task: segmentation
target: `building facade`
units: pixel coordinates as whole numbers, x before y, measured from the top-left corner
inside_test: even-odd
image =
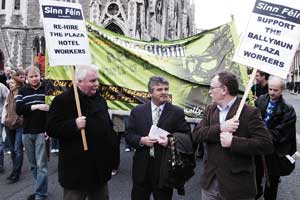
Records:
[[[287,89],[291,91],[292,92],[300,94],[300,47],[296,52],[292,66],[290,70],[290,74],[288,75],[287,84]]]
[[[173,40],[187,37],[196,33],[196,28],[194,24],[194,5],[188,0],[60,0],[58,1],[74,2],[81,3],[85,18],[109,30],[137,39],[149,41],[158,41]],[[25,67],[39,62],[39,56],[44,55],[46,46],[40,14],[39,7],[39,0],[0,0],[0,24],[1,28],[0,37],[0,71],[5,65],[14,68],[21,67]]]

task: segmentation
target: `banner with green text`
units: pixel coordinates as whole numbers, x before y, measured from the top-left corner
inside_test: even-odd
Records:
[[[159,42],[148,42],[132,39],[112,32],[88,22],[86,22],[93,65],[94,64],[99,67],[100,78],[99,81],[102,94],[107,100],[110,109],[117,110],[129,110],[138,104],[144,103],[150,99],[147,90],[147,84],[150,77],[156,75],[164,76],[170,82],[170,96],[173,104],[177,105],[183,108],[187,116],[194,117],[199,117],[210,99],[208,92],[211,76],[219,71],[226,70],[233,72],[239,78],[240,86],[240,90],[243,91],[248,80],[246,68],[232,61],[236,38],[232,23],[226,24],[214,29],[206,31],[191,37],[180,40]],[[71,72],[70,67],[56,67],[46,66],[46,76],[47,100],[50,101],[55,96],[72,86],[71,79]]]

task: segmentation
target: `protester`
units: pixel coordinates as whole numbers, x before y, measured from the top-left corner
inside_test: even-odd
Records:
[[[256,102],[256,106],[260,109],[262,116],[265,122],[265,125],[271,134],[275,149],[272,155],[265,155],[266,162],[266,166],[267,170],[262,170],[267,172],[266,177],[268,177],[267,182],[270,186],[266,185],[263,192],[262,181],[263,175],[257,179],[258,193],[256,199],[260,198],[261,195],[263,195],[265,200],[275,200],[277,196],[278,185],[280,181],[280,176],[282,172],[279,167],[280,165],[279,158],[280,156],[293,155],[296,150],[296,114],[293,106],[286,103],[282,95],[285,85],[284,81],[280,77],[271,76],[268,81],[269,89],[268,94],[260,96]]]
[[[254,95],[254,99],[257,100],[257,98],[261,95],[268,93],[268,82],[269,74],[266,73],[261,71],[257,71],[256,73],[256,77],[255,78],[256,82],[251,88],[252,94]]]
[[[268,93],[268,82],[269,74],[266,73],[261,71],[257,71],[256,74],[255,79],[256,83],[251,87],[252,94],[254,95],[254,100],[256,101],[258,98],[260,96]],[[258,155],[260,156],[255,156],[256,174],[256,178],[257,180],[261,177],[263,176],[264,172],[263,166],[265,165],[265,159],[264,155]],[[257,192],[261,195],[258,196],[261,196],[262,192],[262,190],[260,190]],[[260,187],[259,189],[261,189]]]
[[[23,115],[23,143],[26,150],[26,154],[30,164],[30,168],[35,180],[35,189],[34,193],[28,196],[27,200],[39,200],[47,198],[48,182],[48,171],[46,150],[45,133],[46,118],[49,107],[45,102],[45,84],[41,81],[40,72],[38,68],[34,66],[29,66],[26,70],[28,84],[19,89],[19,93],[16,98],[16,113],[19,115]]]
[[[59,139],[59,154],[58,171],[59,181],[64,189],[64,200],[85,200],[86,198],[90,200],[109,200],[108,186],[108,182],[111,178],[112,166],[115,161],[117,143],[116,134],[114,133],[111,120],[110,120],[106,101],[100,94],[98,88],[99,84],[98,79],[99,79],[98,68],[93,66],[77,66],[75,74],[82,113],[83,116],[78,117],[73,89],[63,93],[59,96],[55,97],[51,105],[48,117],[47,132],[49,136]],[[80,132],[81,129],[85,129],[88,150],[84,152],[83,144]]]
[[[5,66],[3,71],[1,72],[0,77],[0,83],[4,84],[7,88],[8,86],[8,85],[7,81],[11,78],[11,74],[12,70],[10,67],[6,66]]]
[[[247,200],[254,199],[256,193],[255,180],[255,170],[254,157],[255,155],[271,153],[273,148],[271,137],[266,129],[260,116],[259,110],[254,107],[247,105],[243,105],[243,109],[238,121],[234,117],[241,101],[237,96],[239,91],[238,82],[236,76],[229,72],[220,72],[212,78],[209,93],[212,98],[213,103],[208,106],[205,111],[204,116],[193,132],[193,137],[195,142],[204,142],[206,152],[203,159],[204,167],[201,179],[202,195],[202,200],[225,199]]]
[[[185,119],[183,110],[173,105],[169,101],[169,83],[165,78],[158,76],[152,76],[148,83],[148,91],[151,97],[151,101],[133,108],[130,115],[128,127],[126,134],[126,140],[132,147],[136,149],[133,160],[132,176],[133,178],[133,186],[131,196],[131,200],[149,200],[152,192],[155,200],[172,200],[173,188],[162,187],[160,183],[161,174],[160,174],[162,163],[163,154],[167,151],[168,139],[166,136],[161,136],[159,141],[149,136],[148,136],[151,126],[155,125],[171,134],[177,132],[184,134],[190,134],[190,128]]]
[[[12,163],[12,171],[8,177],[7,176],[8,183],[14,183],[18,181],[20,176],[23,163],[23,146],[22,139],[23,127],[22,129],[23,121],[23,116],[17,115],[16,112],[16,103],[15,99],[18,93],[19,88],[23,86],[24,80],[18,78],[17,74],[11,78],[8,82],[10,91],[6,100],[5,109],[6,109],[6,113],[4,121],[5,128],[10,148],[12,151],[11,155]]]
[[[9,92],[8,88],[4,85],[5,84],[0,83],[0,119],[1,123],[0,124],[0,173],[3,173],[4,171],[4,142],[2,134],[3,128],[2,121],[3,123],[2,114],[2,113],[4,106],[5,101],[7,96]]]

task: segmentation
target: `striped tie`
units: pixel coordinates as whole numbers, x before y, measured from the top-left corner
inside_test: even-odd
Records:
[[[154,116],[152,122],[153,120],[153,125],[157,125],[158,122],[161,114],[161,109],[160,107],[156,107],[154,110]],[[151,157],[155,157],[154,148],[155,147],[150,147],[150,149],[149,153]]]

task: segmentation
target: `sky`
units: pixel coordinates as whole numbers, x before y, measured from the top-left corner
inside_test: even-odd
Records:
[[[197,29],[208,29],[213,28],[226,23],[231,20],[231,15],[233,15],[237,28],[239,34],[243,32],[246,27],[248,20],[250,14],[254,6],[255,0],[193,0],[195,4],[195,21]]]

